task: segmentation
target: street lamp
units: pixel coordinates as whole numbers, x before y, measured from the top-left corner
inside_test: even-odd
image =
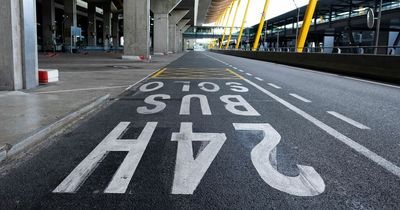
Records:
[[[296,0],[292,0],[297,10],[297,17],[296,32],[296,39],[295,48],[295,52],[297,49],[298,37],[299,25],[300,9],[297,5],[295,1]]]

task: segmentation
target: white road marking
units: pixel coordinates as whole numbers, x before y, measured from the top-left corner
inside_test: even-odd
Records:
[[[370,128],[360,123],[345,116],[336,112],[332,111],[328,111],[326,112],[348,123],[360,129],[362,129],[366,130],[370,129]]]
[[[380,166],[384,168],[396,176],[400,178],[400,167],[396,166],[396,165],[375,153],[370,150],[362,145],[358,143],[329,126],[300,109],[286,101],[282,99],[258,85],[249,80],[244,78],[244,82],[245,81],[259,90],[277,101],[286,107],[298,114],[329,134],[338,140],[351,148],[357,152],[363,155]]]
[[[300,100],[306,103],[310,103],[313,102],[303,97],[293,93],[290,93],[290,95],[298,99],[299,100]]]
[[[150,82],[143,85],[138,89],[142,92],[151,92],[159,89],[163,87],[165,83],[157,81],[155,82]],[[151,85],[155,85],[155,87],[149,88],[149,86],[153,86]]]
[[[230,90],[235,91],[233,92],[238,92],[242,93],[250,91],[249,90],[249,89],[245,87],[240,83],[236,82],[227,82],[226,85],[229,86],[230,86]]]
[[[220,97],[220,100],[225,103],[225,106],[226,110],[227,110],[233,114],[243,116],[261,116],[244,98],[240,95],[225,95]],[[236,108],[238,107],[242,108],[240,109]]]
[[[232,68],[236,70],[239,68],[233,67]]]
[[[207,97],[205,95],[193,94],[191,95],[187,95],[182,98],[182,102],[180,110],[180,115],[190,115],[190,111],[191,101],[192,98],[196,98],[199,99],[202,112],[203,115],[212,115],[210,107],[208,101]]]
[[[210,82],[202,82],[198,84],[199,88],[204,91],[209,92],[217,92],[221,89],[220,88],[217,84]],[[206,85],[211,86],[213,87],[211,89],[206,87]]]
[[[133,175],[156,128],[158,122],[148,122],[140,135],[137,139],[119,139],[128,128],[131,122],[121,122],[115,127],[93,151],[69,174],[53,192],[54,193],[75,193],[92,173],[98,165],[107,155],[110,151],[125,151],[129,153],[126,156],[104,192],[107,193],[125,193],[126,190]]]
[[[272,83],[268,83],[268,85],[277,89],[282,89],[282,88]]]
[[[190,90],[190,81],[176,81],[173,83],[182,83],[183,84],[182,91],[183,92],[189,92]]]
[[[301,196],[315,196],[325,192],[325,184],[323,180],[313,167],[301,165],[297,165],[299,171],[299,175],[295,177],[290,177],[282,174],[274,168],[274,163],[270,163],[270,158],[282,138],[279,133],[269,124],[245,123],[234,123],[233,125],[236,130],[256,131],[262,131],[264,135],[262,141],[253,148],[251,152],[251,159],[254,166],[263,180],[269,185],[281,191],[292,195]]]
[[[245,73],[247,74],[245,75],[252,76],[252,74],[250,73]]]
[[[244,70],[239,69],[240,72],[244,72]]]
[[[172,133],[171,141],[177,141],[178,143],[175,171],[172,190],[172,194],[193,194],[204,175],[222,147],[226,140],[226,135],[223,133],[193,133],[193,123],[187,122],[181,123],[180,133]],[[209,142],[199,153],[196,158],[194,158],[192,144],[193,141]]]
[[[258,77],[256,77],[254,78],[260,81],[264,81],[264,80]]]
[[[166,104],[165,103],[161,101],[157,101],[156,98],[160,98],[164,100],[172,98],[170,97],[172,96],[165,94],[157,94],[155,95],[151,95],[145,98],[144,102],[153,106],[156,106],[153,108],[149,108],[146,106],[142,106],[137,108],[137,112],[140,114],[145,114],[143,115],[152,114],[158,113],[162,111],[166,108]]]

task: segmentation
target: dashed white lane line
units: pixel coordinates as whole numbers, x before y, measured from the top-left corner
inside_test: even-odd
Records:
[[[239,69],[240,72],[244,72],[244,70]]]
[[[236,70],[239,68],[233,67],[232,68]]]
[[[297,98],[297,99],[302,101],[306,103],[310,103],[313,102],[303,97],[293,93],[291,93],[289,94],[295,98]]]
[[[280,103],[284,106],[298,114],[318,127],[330,135],[362,155],[363,155],[378,165],[384,168],[399,178],[400,178],[400,167],[399,167],[360,144],[351,139],[343,134],[319,120],[288,102],[258,85],[251,81],[245,78],[242,79],[254,87]]]
[[[349,124],[350,124],[360,129],[362,129],[366,130],[370,129],[370,128],[360,123],[345,116],[336,112],[332,111],[330,111],[326,112],[348,123]]]
[[[268,83],[268,85],[277,89],[282,89],[282,88],[272,83]]]
[[[245,75],[252,76],[252,74],[250,73],[245,73],[247,74]]]
[[[256,77],[254,78],[260,81],[264,81],[264,80],[258,77]]]

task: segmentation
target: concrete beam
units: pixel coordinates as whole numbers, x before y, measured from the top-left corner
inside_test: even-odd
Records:
[[[151,3],[151,11],[155,14],[168,14],[172,12],[173,10],[182,0],[152,0]]]
[[[184,26],[181,30],[181,33],[185,33],[190,27],[190,25],[188,25]]]
[[[174,24],[176,25],[180,20],[184,18],[184,16],[191,10],[174,10],[170,13],[169,20],[170,24]]]
[[[138,60],[143,60],[141,59],[150,60],[150,0],[125,0],[124,3],[124,52],[123,59]]]

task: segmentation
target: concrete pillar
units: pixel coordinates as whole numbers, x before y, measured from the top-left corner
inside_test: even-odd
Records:
[[[108,39],[111,35],[111,18],[112,14],[111,9],[111,2],[110,0],[106,0],[103,4],[103,40],[104,50],[108,50],[109,48],[109,43]]]
[[[168,18],[169,20],[169,14],[154,14],[154,54],[164,54],[162,55],[168,54],[169,40],[169,23]]]
[[[183,52],[185,49],[185,44],[183,35],[190,27],[190,25],[188,25],[184,26],[181,30],[181,41],[182,43],[181,46],[182,44],[181,49]]]
[[[154,15],[154,54],[168,54],[169,48],[169,13],[183,0],[151,0],[151,10],[153,11]]]
[[[150,0],[124,0],[124,52],[123,59],[135,60],[139,60],[143,59],[148,60],[150,59]]]
[[[1,54],[0,59],[0,90],[14,90],[34,88],[38,85],[38,76],[37,71],[38,67],[37,58],[37,41],[36,18],[36,0],[30,0],[19,1],[11,0],[2,0],[0,7],[0,27],[2,31],[0,38],[0,50]]]
[[[42,5],[42,50],[45,51],[52,51],[54,47],[55,33],[56,28],[55,21],[55,4],[54,0],[42,0],[41,7]]]
[[[177,39],[179,39],[177,31],[177,25],[180,20],[190,11],[188,10],[175,10],[171,12],[169,18],[169,53],[174,53],[178,51],[176,47]]]
[[[72,26],[76,27],[77,25],[77,8],[76,4],[77,0],[64,0],[64,16],[65,20],[63,26],[64,26],[64,30],[63,34],[64,38],[64,45],[66,46],[70,46],[71,44],[71,28]]]
[[[118,48],[119,46],[119,20],[118,15],[117,13],[113,13],[112,18],[112,32],[113,42],[114,48]]]
[[[182,52],[182,33],[181,31],[186,25],[190,20],[191,19],[183,19],[179,21],[176,27],[176,36],[177,36],[175,40],[175,48],[178,53]]]
[[[97,44],[96,36],[97,32],[96,15],[96,3],[92,2],[88,2],[88,46],[96,46]]]

